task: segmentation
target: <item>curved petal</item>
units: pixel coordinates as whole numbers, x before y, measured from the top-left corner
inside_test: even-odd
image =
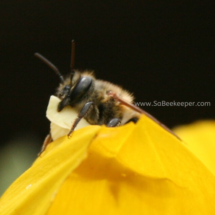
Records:
[[[136,126],[131,124],[112,129],[104,127],[100,130],[89,149],[89,155],[87,159],[83,161],[79,167],[71,173],[62,186],[56,196],[55,200],[49,209],[47,215],[65,214],[81,215],[101,214],[122,215],[156,214],[162,215],[171,214],[213,214],[215,210],[214,202],[215,194],[215,177],[202,162],[197,159],[185,144],[148,118],[143,116]]]
[[[137,215],[148,214],[157,214],[161,215],[172,214],[176,215],[180,214],[199,214],[203,215],[213,214],[215,210],[214,202],[215,194],[215,177],[202,160],[199,159],[188,146],[147,117],[143,116],[136,125],[131,123],[126,125],[115,128],[110,128],[95,126],[90,126],[79,130],[74,133],[71,139],[64,137],[52,143],[42,155],[42,157],[37,159],[33,166],[16,181],[14,183],[3,196],[0,202],[0,214],[13,214],[32,215],[41,214],[52,215],[65,214],[82,215],[101,214],[122,215],[133,214]]]
[[[68,137],[63,137],[54,142],[48,146],[46,150],[25,173],[16,180],[9,188],[4,194],[0,200],[0,215],[16,215],[20,214],[25,215],[41,215],[45,214],[47,210],[50,206],[52,201],[53,201],[58,190],[61,185],[71,172],[86,158],[87,154],[87,150],[92,140],[101,127],[98,126],[91,126],[90,129],[82,129],[75,132],[71,139],[68,139]],[[79,140],[81,135],[81,141]]]
[[[215,155],[214,157],[215,151],[215,121],[213,120],[207,120],[203,121],[198,121],[191,124],[187,125],[180,126],[174,129],[175,133],[176,133],[185,141],[187,146],[198,158],[200,160],[207,166],[211,172],[215,175]]]

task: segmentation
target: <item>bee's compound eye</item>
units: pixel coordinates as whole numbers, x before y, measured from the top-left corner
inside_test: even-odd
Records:
[[[80,101],[81,101],[81,99],[90,89],[93,83],[93,79],[91,77],[85,76],[80,78],[75,86],[72,90],[70,90],[68,95],[70,99],[70,105],[73,105]]]
[[[73,93],[74,96],[79,97],[80,97],[87,92],[90,88],[92,84],[92,78],[88,77],[84,77],[80,78],[80,79],[77,84],[74,88]]]

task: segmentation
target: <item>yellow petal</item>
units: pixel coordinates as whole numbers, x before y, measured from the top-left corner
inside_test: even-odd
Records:
[[[61,138],[49,145],[47,149],[24,174],[15,181],[9,188],[5,193],[0,200],[0,215],[41,215],[45,214],[51,203],[55,198],[56,193],[63,182],[74,169],[80,164],[82,160],[86,158],[87,154],[87,149],[91,141],[94,137],[97,132],[100,128],[99,126],[91,126],[91,129],[82,129],[82,132],[79,130],[75,132],[71,139],[64,137]],[[80,134],[82,142],[80,141]]]
[[[131,123],[127,125],[115,128],[110,128],[94,126],[90,126],[75,132],[71,139],[62,138],[51,144],[45,152],[26,173],[22,176],[9,188],[0,201],[0,214],[22,214],[57,215],[62,214],[66,215],[70,214],[75,215],[107,215],[133,214],[137,215],[148,214],[156,214],[163,215],[172,214],[176,215],[187,214],[203,215],[214,214],[215,208],[214,202],[215,194],[215,177],[209,170],[186,145],[147,117],[143,116],[136,125]],[[88,157],[84,160],[86,153],[88,151]],[[28,187],[29,183],[33,186]]]
[[[215,176],[215,121],[213,120],[210,120],[206,121],[198,121],[193,123],[189,125],[180,126],[174,129],[175,133],[179,136],[186,142],[187,146],[207,167]]]
[[[67,215],[71,214],[76,215],[106,215],[155,214],[163,215],[170,214],[202,214],[213,214],[215,210],[214,202],[215,194],[215,178],[211,173],[187,148],[183,143],[152,121],[146,117],[142,117],[136,126],[132,124],[112,129],[103,127],[97,135],[97,137],[90,146],[88,158],[82,162],[80,166],[74,171],[70,175],[61,187],[55,198],[55,200],[49,209],[47,215],[53,215],[62,214]]]

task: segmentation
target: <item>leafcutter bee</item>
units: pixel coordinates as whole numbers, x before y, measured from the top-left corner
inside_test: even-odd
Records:
[[[133,96],[128,91],[123,89],[117,85],[111,83],[106,81],[96,79],[91,71],[85,71],[81,72],[73,69],[74,65],[74,42],[72,48],[73,46],[71,65],[71,71],[69,75],[64,78],[61,74],[56,66],[55,66],[48,60],[40,54],[36,52],[35,56],[42,60],[45,63],[54,70],[59,77],[61,82],[57,90],[56,94],[61,100],[58,106],[59,113],[64,107],[69,106],[73,108],[77,111],[78,115],[72,126],[68,136],[70,136],[81,119],[84,118],[91,124],[95,125],[105,125],[109,127],[114,127],[125,124],[129,122],[134,122],[135,124],[143,113],[167,130],[173,134],[174,133],[148,113],[133,104]],[[44,143],[43,151],[48,143],[52,141],[50,135],[46,139]]]

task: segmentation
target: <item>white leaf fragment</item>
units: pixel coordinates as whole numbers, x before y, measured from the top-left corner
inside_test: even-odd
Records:
[[[46,113],[47,118],[50,120],[51,124],[51,135],[53,140],[57,139],[68,134],[74,122],[78,115],[77,111],[72,108],[73,107],[67,106],[61,111],[59,113],[57,110],[58,105],[61,100],[57,97],[55,96],[51,96],[49,102],[48,107]],[[85,127],[89,125],[91,125],[84,119],[82,119],[77,126],[75,130]]]

